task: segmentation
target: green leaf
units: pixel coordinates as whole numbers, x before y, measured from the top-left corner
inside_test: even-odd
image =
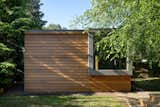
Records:
[[[11,69],[15,68],[15,64],[8,62],[1,62],[0,64],[0,68],[5,69]]]

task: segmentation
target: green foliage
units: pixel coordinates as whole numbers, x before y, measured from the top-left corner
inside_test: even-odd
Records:
[[[135,83],[137,88],[142,89],[146,91],[155,91],[159,92],[160,90],[160,85],[159,87],[160,79],[160,78],[152,77],[154,78],[149,78],[145,79],[143,78],[139,78],[135,79]]]
[[[13,63],[7,62],[4,62],[0,63],[0,77],[1,75],[0,82],[0,87],[5,87],[9,85],[13,82],[14,76],[14,71],[15,65]]]
[[[45,30],[61,30],[64,29],[62,30],[67,29],[63,27],[59,24],[50,24],[47,26],[42,28]]]
[[[44,16],[43,15],[39,9],[40,9],[40,5],[41,5],[39,0],[0,0],[0,85],[2,85],[4,87],[8,86],[13,80],[17,78],[15,76],[18,71],[23,71],[23,59],[24,39],[24,34],[23,32],[30,29],[41,29],[41,27],[45,24],[43,20],[40,19]]]
[[[16,66],[12,63],[7,62],[4,62],[0,63],[0,68],[3,69],[12,69]]]
[[[12,22],[11,24],[12,30],[13,28],[15,32],[15,29],[20,32],[25,31],[27,30],[25,29],[30,29],[30,28],[32,25],[32,20],[28,18],[19,18],[13,21]]]
[[[0,53],[1,51],[0,56],[2,56],[8,54],[11,52],[11,49],[7,47],[7,46],[2,43],[0,43]]]
[[[82,16],[80,16],[74,20],[74,24],[75,23],[79,25],[84,25],[80,27],[88,28],[86,27],[101,28],[111,28],[112,30],[111,32],[96,43],[96,51],[99,53],[97,54],[104,57],[102,58],[107,58],[111,57],[114,58],[112,59],[121,57],[121,58],[125,57],[129,57],[132,61],[141,61],[142,59],[146,59],[151,66],[153,62],[154,63],[159,63],[160,66],[160,26],[159,28],[160,22],[160,5],[159,0],[138,0],[134,1],[128,0],[109,0],[111,1],[105,0],[104,1],[98,0],[91,0],[92,5],[90,10],[89,8]]]
[[[83,28],[89,28],[87,27],[96,28],[103,28],[101,29],[108,28],[114,28],[120,25],[123,21],[124,17],[128,14],[127,9],[124,9],[125,5],[124,0],[95,0],[91,0],[91,8],[84,12],[84,14],[74,19],[72,25],[71,23],[71,27],[74,27],[79,26]]]
[[[31,15],[31,18],[33,22],[32,24],[33,24],[34,29],[42,29],[42,25],[43,27],[45,25],[47,21],[42,20],[42,18],[44,15],[40,10],[40,6],[44,4],[39,1],[41,0],[30,0],[30,5],[31,3],[30,7],[30,11],[29,11]]]

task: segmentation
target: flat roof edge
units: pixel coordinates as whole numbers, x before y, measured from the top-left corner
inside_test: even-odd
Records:
[[[29,30],[24,32],[26,33],[24,34],[28,35],[41,34],[84,34],[88,33],[84,30]]]

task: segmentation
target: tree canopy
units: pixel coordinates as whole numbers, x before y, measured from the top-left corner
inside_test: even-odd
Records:
[[[42,28],[45,30],[62,30],[63,28],[63,30],[67,28],[63,27],[59,24],[50,24],[47,26]]]
[[[109,28],[113,30],[109,33],[99,41],[96,44],[96,50],[99,54],[98,53],[99,56],[107,59],[107,58],[112,57],[113,59],[117,57],[130,57],[131,60],[136,61],[142,61],[140,60],[145,59],[150,63],[159,63],[160,66],[160,5],[159,0],[149,0],[151,1],[145,0],[91,0],[91,4],[92,4],[91,8],[87,10],[84,14],[78,17],[73,21],[75,24],[84,28],[104,28],[102,29]]]
[[[23,72],[23,61],[24,41],[24,36],[23,32],[26,30],[33,29],[41,29],[42,27],[45,23],[46,22],[42,20],[43,13],[40,10],[40,4],[41,6],[40,0],[0,0],[0,87],[8,85],[16,78],[18,78],[14,76],[20,72],[18,71]],[[23,77],[22,75],[21,79]]]

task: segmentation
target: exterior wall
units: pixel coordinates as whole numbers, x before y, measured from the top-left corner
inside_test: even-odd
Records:
[[[24,88],[26,92],[82,92],[91,91],[95,92],[100,91],[130,91],[131,86],[130,81],[130,76],[93,76],[89,75],[88,70],[88,35],[83,33],[81,32],[83,31],[74,31],[58,32],[52,31],[54,32],[27,32],[25,38],[25,56],[24,54],[25,81]]]

